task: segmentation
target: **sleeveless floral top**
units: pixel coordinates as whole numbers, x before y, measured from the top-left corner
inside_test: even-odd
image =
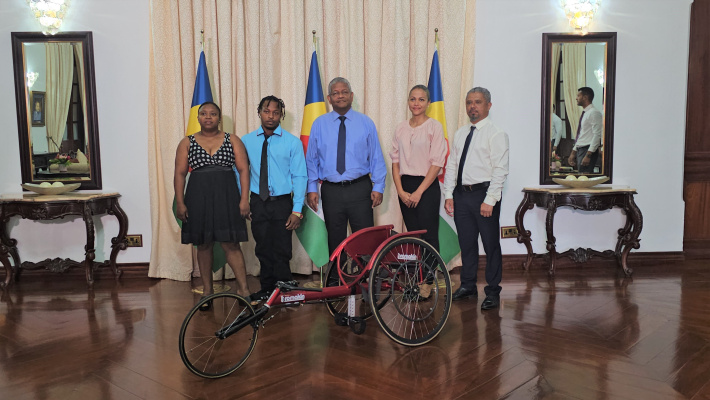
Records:
[[[215,154],[212,156],[201,146],[196,142],[194,135],[190,135],[189,138],[190,144],[188,152],[188,162],[190,167],[194,170],[209,165],[216,165],[228,167],[232,167],[234,164],[234,153],[230,138],[230,134],[225,132],[224,135],[224,140],[222,144]]]

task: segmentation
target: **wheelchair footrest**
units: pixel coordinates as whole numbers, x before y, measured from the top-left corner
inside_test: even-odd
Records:
[[[334,320],[337,326],[349,326],[352,332],[359,335],[365,332],[366,328],[366,322],[364,318],[358,317],[350,317],[344,313],[336,313],[334,316]]]

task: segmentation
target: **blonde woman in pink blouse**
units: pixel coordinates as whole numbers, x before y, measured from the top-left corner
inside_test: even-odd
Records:
[[[427,233],[421,237],[439,251],[438,233],[440,201],[441,197],[439,184],[435,181],[445,163],[447,149],[442,126],[438,121],[427,116],[426,111],[430,103],[429,90],[425,85],[416,85],[409,92],[408,105],[413,117],[402,122],[397,126],[393,140],[390,155],[392,162],[392,174],[398,195],[400,207],[406,227],[408,231],[426,229]],[[427,297],[431,289],[431,285],[423,285],[420,292],[421,297]]]

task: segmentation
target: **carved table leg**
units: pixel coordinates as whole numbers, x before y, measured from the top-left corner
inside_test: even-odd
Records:
[[[4,281],[0,283],[0,287],[7,288],[12,283],[14,273],[15,280],[17,280],[19,276],[19,271],[18,269],[20,264],[19,255],[17,251],[17,241],[14,239],[10,239],[7,234],[6,225],[8,218],[3,217],[0,221],[0,261],[6,269],[6,276]],[[10,263],[8,255],[12,257],[14,265]]]
[[[643,218],[640,210],[635,203],[632,194],[628,194],[626,200],[628,206],[627,217],[627,227],[629,224],[628,220],[630,219],[631,231],[625,235],[623,246],[623,250],[621,250],[621,266],[626,276],[629,277],[633,274],[633,270],[627,266],[627,259],[631,249],[640,249],[639,238],[643,225]]]
[[[556,212],[556,200],[554,196],[551,196],[548,201],[547,208],[546,225],[547,243],[546,248],[548,252],[550,262],[549,275],[554,275],[555,263],[557,257],[556,248],[556,239],[553,232],[554,216]]]
[[[126,215],[120,206],[117,198],[113,198],[110,210],[109,208],[108,214],[115,215],[119,223],[119,231],[117,236],[111,239],[112,245],[111,244],[112,249],[110,257],[110,265],[117,279],[119,278],[122,272],[117,266],[116,261],[119,250],[126,250],[128,242],[126,237],[128,229],[128,220]]]
[[[535,206],[530,200],[529,194],[525,192],[524,197],[517,210],[515,215],[516,227],[518,230],[518,235],[517,239],[518,243],[522,243],[525,244],[527,252],[527,258],[522,267],[527,271],[531,264],[534,255],[531,244],[531,233],[529,230],[525,230],[524,225],[524,216],[527,211]]]
[[[618,238],[614,253],[620,266],[622,264],[622,247],[626,244],[628,240],[628,236],[631,231],[633,227],[633,222],[628,205],[624,205],[623,209],[626,215],[626,219],[625,226],[618,230]]]
[[[93,273],[95,254],[95,233],[93,220],[91,210],[88,203],[85,203],[82,216],[86,226],[87,243],[85,246],[85,258],[84,263],[86,274],[87,283],[91,289],[94,283]]]
[[[4,289],[8,288],[12,280],[13,274],[13,270],[8,257],[9,251],[8,247],[3,244],[0,244],[0,261],[5,268],[6,274],[5,280],[2,282],[0,282],[0,286]]]

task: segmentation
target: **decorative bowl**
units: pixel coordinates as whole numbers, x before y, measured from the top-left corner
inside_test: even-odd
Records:
[[[23,188],[36,193],[43,195],[57,195],[69,192],[75,190],[80,187],[81,183],[76,183],[66,184],[62,186],[40,187],[40,185],[28,183],[26,184],[22,184]]]
[[[601,176],[597,177],[594,177],[587,180],[569,180],[561,178],[553,178],[553,181],[558,184],[572,188],[589,188],[602,183],[606,182],[609,178],[605,176]]]

